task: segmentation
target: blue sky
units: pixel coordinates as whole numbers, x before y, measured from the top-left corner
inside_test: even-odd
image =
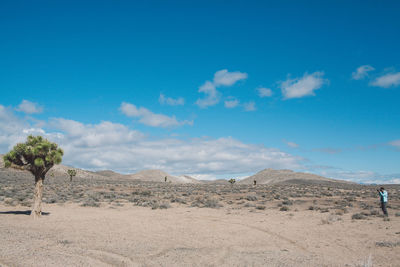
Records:
[[[89,169],[112,169],[123,172],[132,172],[147,168],[160,168],[175,174],[185,173],[205,179],[245,176],[265,168],[286,168],[363,182],[400,182],[400,34],[399,1],[110,1],[1,1],[0,6],[0,153],[5,153],[17,142],[23,141],[27,134],[41,134],[61,144],[66,152],[63,163]]]

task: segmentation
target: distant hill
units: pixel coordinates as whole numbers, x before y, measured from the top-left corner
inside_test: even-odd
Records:
[[[226,180],[222,179],[214,180],[202,180],[200,181],[187,175],[175,176],[169,174],[161,170],[144,170],[134,174],[125,175],[109,170],[105,170],[94,172],[76,168],[59,164],[61,165],[55,165],[46,175],[61,178],[68,178],[67,169],[73,169],[77,171],[75,178],[82,179],[118,179],[137,180],[153,182],[164,182],[167,176],[167,182],[176,183],[190,183],[219,184],[219,185],[230,183]],[[265,169],[251,176],[236,182],[239,184],[253,184],[254,180],[256,180],[258,184],[280,184],[284,183],[293,184],[311,184],[334,183],[341,183],[352,184],[351,182],[326,178],[325,177],[309,173],[295,172],[291,170],[283,170]],[[4,168],[3,155],[0,154],[0,168]],[[6,171],[15,172],[21,171],[10,168],[10,169]]]
[[[104,176],[97,174],[97,173],[73,167],[60,164],[56,165],[54,165],[49,171],[46,176],[62,176],[69,177],[67,173],[68,170],[71,169],[76,170],[76,176],[73,178],[81,178],[88,179],[86,178],[95,179],[104,179]]]
[[[167,182],[176,183],[200,183],[199,181],[189,176],[183,175],[185,176],[173,176],[161,170],[144,170],[134,174],[126,175],[125,177],[132,179],[140,180],[145,181],[161,182],[165,182],[165,177],[167,177]]]
[[[100,171],[97,171],[95,172],[96,174],[104,176],[109,177],[121,176],[121,174],[115,172],[110,170],[104,170]]]
[[[309,173],[295,172],[291,170],[285,170],[265,169],[253,175],[238,182],[240,184],[253,184],[254,180],[256,180],[257,184],[267,184],[292,183],[309,183],[307,184],[314,183],[349,183],[349,182],[338,180],[326,178],[325,177]]]

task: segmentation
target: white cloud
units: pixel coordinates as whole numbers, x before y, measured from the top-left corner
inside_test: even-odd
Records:
[[[37,103],[31,102],[27,100],[23,100],[19,105],[17,108],[17,111],[20,111],[25,113],[28,114],[40,113],[43,112],[43,107],[39,106]]]
[[[120,107],[122,113],[129,117],[135,117],[139,118],[139,122],[149,126],[156,127],[174,127],[188,124],[189,125],[193,125],[193,121],[178,121],[175,116],[170,117],[162,114],[158,114],[154,113],[147,109],[142,107],[137,108],[134,104],[123,102]]]
[[[224,70],[217,71],[214,75],[214,79],[213,82],[215,86],[231,86],[235,84],[238,81],[242,80],[247,79],[248,76],[247,73],[243,73],[238,71],[234,72],[230,72],[226,69],[222,69]]]
[[[0,153],[5,153],[18,142],[24,141],[29,134],[40,134],[57,143],[64,149],[65,153],[63,160],[63,164],[71,165],[76,167],[94,170],[109,169],[126,173],[132,173],[144,169],[161,169],[173,174],[206,175],[202,177],[210,178],[227,174],[241,174],[253,173],[265,168],[280,168],[301,169],[303,159],[273,148],[268,148],[262,145],[247,144],[230,137],[216,138],[195,138],[184,140],[173,138],[165,138],[155,139],[121,124],[104,121],[98,124],[85,124],[77,121],[60,118],[55,118],[46,123],[46,130],[39,128],[32,128],[30,124],[21,120],[18,125],[11,129],[0,128]],[[4,111],[4,107],[0,106],[0,125],[7,117],[1,116]]]
[[[198,99],[196,102],[197,105],[202,108],[207,108],[208,106],[212,106],[217,104],[219,102],[221,93],[217,91],[215,86],[212,82],[208,81],[207,81],[199,88],[198,92],[200,92],[206,94],[206,98]]]
[[[219,103],[221,97],[221,93],[217,89],[217,87],[224,86],[230,86],[234,85],[238,81],[243,80],[247,78],[247,74],[239,72],[230,72],[225,69],[218,71],[214,74],[214,78],[212,82],[207,80],[201,87],[200,85],[198,92],[204,93],[207,97],[198,99],[195,104],[202,108],[206,108],[209,106],[213,106]]]
[[[323,79],[324,72],[315,72],[311,74],[305,73],[303,77],[299,78],[292,79],[288,79],[280,84],[280,88],[281,86],[282,93],[285,99],[296,98],[300,98],[306,96],[311,96],[315,95],[314,91],[322,87],[328,80]]]
[[[400,149],[400,138],[399,140],[395,140],[391,142],[389,142],[389,146],[390,145],[398,149]]]
[[[393,86],[394,87],[400,85],[400,72],[396,72],[398,73],[389,73],[376,78],[375,80],[370,83],[370,85],[379,87],[388,88]]]
[[[227,108],[234,108],[238,106],[239,104],[239,100],[236,99],[232,97],[229,97],[228,99],[224,101],[224,106]]]
[[[284,141],[289,147],[293,148],[297,148],[300,146],[298,144],[290,141]]]
[[[369,65],[363,65],[359,67],[358,67],[356,71],[352,73],[352,78],[355,80],[360,80],[365,78],[368,74],[368,72],[374,71],[376,69]]]
[[[257,88],[258,93],[259,97],[264,98],[264,97],[268,97],[272,96],[272,90],[268,88],[266,88],[260,87],[262,88]]]
[[[340,170],[338,171],[327,171],[320,173],[323,175],[330,178],[350,181],[365,184],[400,184],[400,174],[388,174],[384,175],[371,171],[360,170],[358,171],[344,171]]]
[[[26,122],[20,119],[14,115],[11,109],[0,105],[0,150],[7,151],[12,148],[12,144],[13,145],[24,140],[23,132],[21,134],[22,129],[29,127],[30,125]]]
[[[230,137],[216,138],[194,138],[183,140],[175,138],[162,138],[156,139],[138,131],[133,130],[122,124],[105,121],[98,124],[86,124],[77,121],[60,118],[51,119],[49,122],[45,122],[46,129],[33,126],[26,118],[22,119],[14,115],[11,109],[0,105],[0,153],[5,153],[18,142],[24,142],[28,134],[41,135],[60,145],[64,150],[63,164],[91,170],[109,169],[125,173],[132,173],[145,169],[161,169],[175,175],[186,174],[196,177],[206,179],[234,177],[252,174],[265,168],[288,169],[306,169],[303,158],[292,155],[273,148],[269,148],[262,145],[247,144]],[[400,183],[400,174],[383,175],[370,171],[337,171],[325,167],[321,174],[327,177],[342,179],[363,183]]]
[[[244,110],[248,112],[251,111],[255,111],[256,109],[255,102],[251,101],[243,104]]]
[[[184,102],[184,98],[180,97],[176,99],[168,97],[167,98],[164,94],[160,94],[159,99],[160,104],[166,104],[171,106],[184,105],[185,101]]]

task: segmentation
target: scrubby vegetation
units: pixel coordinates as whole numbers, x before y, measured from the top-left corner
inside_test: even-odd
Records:
[[[48,204],[76,203],[78,205],[86,207],[106,207],[113,208],[135,206],[145,207],[156,210],[177,207],[223,209],[237,210],[242,209],[254,212],[266,212],[273,210],[287,212],[306,211],[312,213],[328,214],[322,223],[327,224],[338,222],[342,216],[348,216],[355,221],[362,221],[374,217],[383,217],[379,205],[379,199],[376,194],[376,187],[372,186],[349,184],[325,185],[306,184],[256,185],[258,186],[238,184],[232,186],[228,183],[224,185],[220,184],[174,184],[162,182],[148,182],[117,179],[107,177],[101,178],[84,178],[76,179],[73,185],[63,176],[56,176],[46,180],[46,189],[43,193],[43,201]],[[0,169],[0,203],[11,206],[30,206],[33,195],[32,177],[28,172],[5,169]],[[390,196],[389,214],[396,215],[400,212],[400,185],[386,186]]]

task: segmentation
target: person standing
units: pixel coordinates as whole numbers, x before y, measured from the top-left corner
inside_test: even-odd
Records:
[[[385,216],[388,216],[387,210],[388,194],[386,190],[385,191],[383,187],[381,187],[378,191],[380,198],[381,208]]]

